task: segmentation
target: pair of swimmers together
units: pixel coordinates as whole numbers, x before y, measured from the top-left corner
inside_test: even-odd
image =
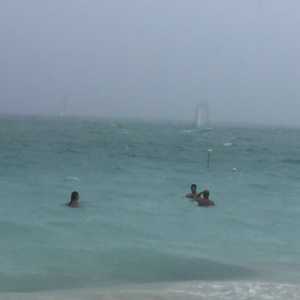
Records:
[[[191,193],[186,194],[186,198],[188,198],[194,201],[198,204],[198,206],[208,207],[211,206],[215,206],[215,204],[211,199],[210,201],[209,196],[210,194],[208,190],[205,190],[199,193],[197,191],[197,186],[196,184],[192,184],[191,187]]]

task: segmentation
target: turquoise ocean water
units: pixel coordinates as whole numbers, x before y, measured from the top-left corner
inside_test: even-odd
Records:
[[[272,295],[273,299],[300,299],[300,241],[299,237],[300,225],[300,130],[275,128],[241,128],[217,126],[211,130],[197,130],[188,125],[144,122],[1,117],[0,122],[0,233],[1,238],[0,257],[0,299],[33,299],[167,299],[260,299]],[[191,183],[198,183],[199,189],[208,187],[217,206],[213,208],[198,208],[183,197]],[[70,209],[64,206],[72,189],[81,193],[82,208]],[[212,148],[210,168],[207,168],[207,151]]]

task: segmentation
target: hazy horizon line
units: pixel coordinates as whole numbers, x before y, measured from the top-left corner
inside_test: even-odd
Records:
[[[106,116],[87,114],[67,114],[61,117],[59,114],[39,113],[17,113],[0,113],[0,119],[10,118],[15,119],[28,119],[33,118],[42,119],[69,120],[73,118],[75,120],[99,121],[122,122],[132,122],[155,123],[161,124],[164,123],[191,126],[193,127],[195,121],[184,119],[167,118],[157,117],[156,118],[150,117],[116,116]],[[300,125],[282,124],[273,124],[260,122],[258,121],[254,122],[244,121],[246,122],[236,121],[212,121],[201,129],[208,129],[216,127],[225,127],[232,128],[230,127],[252,128],[289,129],[300,129]]]

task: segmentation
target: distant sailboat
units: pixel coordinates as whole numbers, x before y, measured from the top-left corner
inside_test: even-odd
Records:
[[[202,112],[199,104],[196,109],[195,120],[195,126],[198,128],[202,127],[203,123],[202,114]]]
[[[200,104],[198,104],[196,108],[195,119],[195,126],[198,128],[207,128],[209,124],[209,113],[208,104],[204,103]]]
[[[67,98],[64,98],[62,102],[62,111],[60,113],[60,117],[62,117],[62,118],[66,116],[67,112],[68,102]]]

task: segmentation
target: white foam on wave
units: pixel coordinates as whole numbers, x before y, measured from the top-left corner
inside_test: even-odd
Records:
[[[192,129],[184,129],[180,131],[180,133],[185,134],[190,134],[194,132],[194,130]]]
[[[0,299],[11,300],[21,299],[26,300],[56,300],[60,299],[67,300],[119,300],[167,299],[183,299],[216,300],[247,300],[251,299],[260,300],[283,300],[287,299],[292,300],[300,299],[300,285],[291,284],[259,282],[242,282],[194,282],[163,284],[152,284],[136,286],[116,287],[108,289],[84,289],[34,293],[12,293],[0,294]]]
[[[73,181],[80,182],[80,178],[79,178],[75,176],[67,176],[65,179],[65,181]]]
[[[226,142],[223,144],[225,147],[229,147],[232,146],[232,143],[230,142]]]
[[[187,287],[183,285],[183,289],[171,289],[172,292],[179,295],[184,299],[194,299],[195,296],[197,299],[218,300],[247,300],[245,299],[265,300],[269,299],[271,300],[300,299],[300,286],[296,285],[286,284],[273,283],[253,282],[226,282],[224,283],[203,283],[191,285]]]

